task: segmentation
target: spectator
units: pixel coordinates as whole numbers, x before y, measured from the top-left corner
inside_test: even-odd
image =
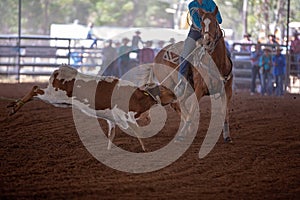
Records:
[[[274,48],[278,45],[279,45],[277,41],[276,40],[276,36],[273,34],[269,34],[268,36],[268,40],[267,44],[273,45],[273,49]]]
[[[118,62],[118,68],[120,75],[119,73],[120,78],[123,74],[125,74],[129,68],[130,60],[129,53],[131,52],[131,48],[128,44],[130,40],[127,38],[123,38],[122,40],[122,44],[119,49]]]
[[[261,44],[258,42],[255,47],[255,52],[254,50],[251,54],[252,67],[251,82],[250,94],[253,95],[256,91],[255,92],[256,86],[256,77],[258,77],[260,81],[259,66],[259,58],[263,55],[263,51],[261,49]],[[259,92],[258,90],[257,92]]]
[[[70,56],[73,62],[73,66],[72,64],[73,67],[78,69],[83,63],[83,56],[84,52],[84,48],[83,46],[79,49],[81,50],[77,50],[70,53]]]
[[[252,44],[251,35],[252,34],[247,33],[245,35],[244,33],[243,40],[242,38],[241,43],[246,44]],[[241,45],[241,47],[240,51],[243,52],[249,52],[250,54],[251,50],[251,45]]]
[[[260,69],[261,85],[261,94],[264,95],[269,94],[267,95],[272,95],[273,86],[272,85],[272,75],[271,71],[272,65],[272,58],[271,54],[272,50],[270,47],[266,47],[265,46],[263,55],[260,57],[259,62]]]
[[[281,53],[282,49],[278,46],[276,49],[276,53],[273,57],[273,59],[274,73],[276,86],[275,91],[276,96],[282,96],[283,94],[283,83],[285,75],[286,65],[286,60],[285,56]]]
[[[157,46],[154,50],[155,57],[158,53],[163,47],[165,43],[163,40],[160,40],[158,43],[158,48]]]
[[[104,72],[103,75],[108,76],[117,76],[116,62],[117,56],[117,52],[115,48],[113,47],[112,46],[112,40],[108,40],[107,43],[107,45],[103,48],[102,52],[103,50],[102,56],[103,64],[102,64]]]
[[[296,66],[296,73],[299,77],[300,73],[300,41],[298,35],[299,35],[296,31],[294,34],[294,39],[291,43],[291,53],[293,57],[294,62]]]
[[[169,43],[171,44],[175,44],[176,40],[175,42],[175,38],[170,38]]]
[[[145,46],[141,51],[140,49],[139,58],[139,63],[141,64],[152,63],[154,60],[154,50],[150,47],[152,47],[152,41],[147,41]]]
[[[95,47],[93,46],[97,47],[97,38],[94,33],[93,29],[94,25],[93,23],[89,23],[88,27],[89,27],[87,35],[87,37],[85,38],[93,40],[93,42],[90,47],[91,48]]]
[[[134,51],[138,53],[139,45],[140,42],[143,46],[143,44],[144,42],[142,40],[140,35],[141,33],[140,31],[136,31],[134,36],[132,38],[132,51]]]
[[[116,64],[117,75],[116,76],[120,78],[122,76],[122,72],[120,68],[120,52],[121,42],[117,41],[115,43],[115,47],[117,55]]]

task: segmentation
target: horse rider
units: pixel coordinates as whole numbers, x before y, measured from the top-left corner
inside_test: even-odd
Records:
[[[184,92],[185,88],[185,83],[184,78],[187,78],[187,74],[189,66],[188,58],[190,53],[196,48],[196,41],[203,37],[201,33],[202,26],[201,25],[201,17],[199,16],[198,9],[200,8],[206,11],[207,12],[213,12],[216,6],[216,3],[212,0],[193,0],[193,1],[189,3],[188,7],[190,15],[192,18],[192,24],[189,31],[188,35],[185,41],[184,40],[184,45],[183,50],[180,56],[180,65],[178,77],[179,83],[176,87],[175,92],[178,97],[182,96]],[[222,18],[220,13],[219,10],[216,16],[218,23],[221,24],[222,22]]]

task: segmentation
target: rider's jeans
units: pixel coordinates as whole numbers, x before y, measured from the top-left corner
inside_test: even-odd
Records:
[[[188,36],[184,42],[184,45],[183,50],[180,56],[180,65],[178,77],[179,81],[182,77],[182,76],[186,76],[188,65],[192,60],[192,56],[189,56],[191,52],[195,49],[196,45],[196,41],[201,38],[201,34],[200,31],[202,30],[196,30],[194,26],[192,25],[189,31]]]

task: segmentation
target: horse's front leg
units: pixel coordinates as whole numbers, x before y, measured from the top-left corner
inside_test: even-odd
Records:
[[[195,128],[195,126],[193,123],[193,118],[194,118],[197,111],[199,111],[199,102],[200,98],[204,96],[203,90],[200,86],[200,84],[195,84],[195,89],[193,93],[195,94],[195,97],[194,98],[190,95],[183,98],[181,104],[180,103],[182,110],[181,108],[182,117],[184,120],[184,124],[177,139],[175,140],[178,141],[183,140],[187,134],[193,131],[193,128]],[[192,94],[192,92],[187,92],[188,94]]]
[[[232,142],[232,139],[230,135],[229,122],[230,103],[232,96],[232,79],[225,84],[225,94],[223,95],[222,96],[226,102],[226,108],[225,112],[226,112],[224,124],[223,129],[223,137],[225,142]]]
[[[191,125],[191,118],[190,111],[194,109],[192,109],[193,105],[192,105],[190,110],[188,110],[185,104],[185,102],[184,101],[181,105],[180,109],[181,109],[180,115],[181,119],[182,121],[183,119],[183,125],[179,133],[179,134],[175,140],[175,142],[179,142],[184,140],[185,136],[188,134],[190,125]]]

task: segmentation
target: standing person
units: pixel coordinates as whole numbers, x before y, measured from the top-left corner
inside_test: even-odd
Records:
[[[119,79],[122,75],[122,73],[120,65],[120,52],[121,42],[117,41],[115,43],[115,47],[117,55],[116,64],[117,75],[116,75]]]
[[[136,31],[134,36],[132,38],[132,43],[131,48],[132,46],[132,51],[134,51],[138,52],[139,48],[139,44],[140,42],[143,46],[144,41],[143,43],[142,39],[140,35],[141,33],[140,31]]]
[[[116,62],[115,62],[117,58],[117,52],[115,48],[113,47],[112,46],[113,41],[108,39],[107,44],[103,49],[102,52],[102,56],[103,64],[102,64],[104,72],[103,75],[108,76],[115,76],[117,75]]]
[[[93,23],[89,23],[88,27],[88,31],[86,39],[90,39],[94,41],[93,42],[90,47],[91,48],[95,47],[93,46],[97,47],[97,38],[94,33],[93,29],[94,25]]]
[[[293,56],[296,67],[296,72],[299,77],[300,75],[300,41],[298,35],[299,35],[296,31],[294,34],[294,39],[291,43],[291,53]]]
[[[176,43],[175,38],[171,37],[173,38],[170,38],[170,40],[168,42],[173,45],[174,44]]]
[[[166,41],[160,40],[158,43],[158,48],[157,46],[154,50],[155,57],[161,49],[163,49],[165,42]]]
[[[267,95],[265,94],[271,95],[272,93],[273,88],[272,83],[272,75],[271,71],[272,65],[272,58],[271,54],[272,50],[271,47],[266,47],[265,46],[263,55],[260,57],[259,62],[260,69],[261,83],[262,88],[261,89],[261,94],[263,95]]]
[[[251,79],[251,83],[250,94],[253,95],[256,91],[255,92],[256,86],[256,78],[258,77],[260,81],[259,66],[259,58],[263,55],[263,51],[261,49],[261,44],[258,42],[255,47],[255,52],[254,50],[251,54],[252,70]]]
[[[153,63],[155,54],[153,49],[151,48],[152,46],[152,41],[147,41],[145,46],[144,48],[140,50],[139,57],[139,63],[142,64]]]
[[[273,57],[273,58],[274,74],[275,78],[276,86],[275,92],[276,96],[282,96],[284,92],[283,85],[284,78],[285,76],[286,64],[286,60],[285,56],[281,53],[282,49],[278,46],[276,49],[276,53]]]
[[[278,42],[276,40],[276,36],[273,34],[269,34],[268,36],[268,40],[267,44],[273,45],[272,49],[273,47],[274,49],[277,44],[278,46]]]
[[[252,44],[251,35],[252,34],[247,33],[245,35],[244,33],[243,40],[242,38],[241,43],[246,44],[246,45],[241,45],[241,47],[240,51],[243,52],[251,52],[251,45],[247,45],[248,44]]]
[[[122,44],[119,49],[118,62],[119,60],[118,66],[120,74],[120,78],[123,74],[125,74],[129,68],[130,59],[129,54],[131,52],[131,48],[128,44],[130,40],[127,38],[123,38],[122,40]]]
[[[180,65],[179,72],[178,76],[179,84],[176,88],[175,94],[179,97],[180,95],[181,97],[184,92],[185,85],[184,80],[184,78],[187,78],[187,74],[189,66],[188,56],[189,57],[191,52],[195,49],[196,45],[196,41],[203,37],[201,34],[201,28],[202,30],[201,21],[201,17],[199,16],[198,9],[200,8],[208,12],[213,12],[216,6],[215,2],[212,0],[194,0],[189,3],[188,7],[190,16],[192,17],[192,24],[189,31],[188,36],[184,42],[184,45],[183,50],[180,56]],[[218,23],[221,24],[222,22],[222,18],[220,13],[219,10],[216,16]]]

